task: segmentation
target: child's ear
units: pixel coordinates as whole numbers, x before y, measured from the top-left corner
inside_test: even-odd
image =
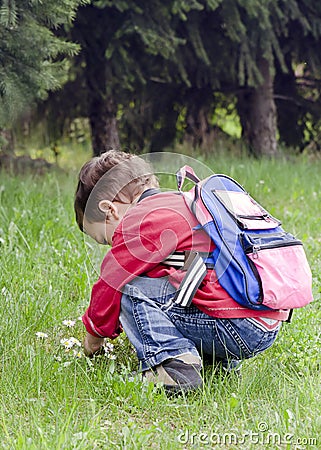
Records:
[[[112,202],[108,200],[101,200],[98,204],[98,206],[101,211],[106,214],[106,217],[108,217],[108,215],[112,214],[117,221],[119,218],[118,209],[116,205]]]

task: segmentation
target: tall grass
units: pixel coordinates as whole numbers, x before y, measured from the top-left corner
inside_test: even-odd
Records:
[[[84,357],[79,345],[84,335],[84,329],[79,319],[88,304],[91,285],[95,280],[102,253],[94,244],[83,237],[75,225],[72,207],[76,173],[50,173],[42,177],[0,175],[0,321],[1,325],[0,344],[1,372],[0,449],[150,449],[235,448],[249,449],[268,448],[321,448],[321,412],[320,375],[321,315],[320,302],[321,280],[320,271],[321,257],[320,210],[321,201],[320,162],[311,163],[302,159],[287,161],[257,161],[244,158],[219,157],[205,161],[216,172],[226,172],[237,179],[276,216],[282,219],[284,227],[303,240],[313,273],[315,302],[303,309],[296,311],[291,324],[284,324],[276,344],[263,354],[243,364],[242,379],[224,377],[211,368],[204,370],[204,388],[199,392],[179,397],[167,397],[161,389],[141,382],[139,378],[130,375],[136,364],[135,355],[125,336],[120,336],[106,354],[90,360]],[[174,180],[164,177],[170,187]]]

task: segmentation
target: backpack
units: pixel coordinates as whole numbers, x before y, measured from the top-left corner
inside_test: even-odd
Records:
[[[205,276],[208,267],[213,267],[219,283],[236,302],[245,307],[256,310],[272,310],[300,308],[312,302],[312,276],[302,242],[282,228],[280,221],[272,216],[244,190],[239,183],[227,175],[215,174],[201,181],[189,166],[184,166],[176,174],[178,188],[188,206],[199,222],[198,228],[203,229],[210,237],[217,248],[209,255],[195,255],[174,298],[175,303],[186,306],[190,304],[195,293]],[[187,192],[181,192],[185,177],[193,181],[195,185],[193,189]]]

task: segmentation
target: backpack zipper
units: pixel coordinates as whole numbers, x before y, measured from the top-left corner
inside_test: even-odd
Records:
[[[258,259],[259,255],[258,254],[259,251],[269,249],[273,249],[283,247],[299,245],[303,245],[301,241],[297,240],[298,241],[286,242],[281,243],[283,244],[278,243],[272,244],[274,243],[268,244],[255,244],[245,250],[245,254],[248,254],[253,253],[253,259]]]

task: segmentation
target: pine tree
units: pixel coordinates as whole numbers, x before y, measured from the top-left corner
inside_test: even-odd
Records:
[[[269,0],[262,2],[258,0],[203,0],[201,10],[188,12],[186,20],[179,24],[180,35],[187,43],[174,54],[178,67],[183,67],[184,77],[192,88],[193,96],[190,112],[190,121],[198,125],[200,132],[205,129],[198,117],[207,117],[216,105],[210,104],[210,95],[203,95],[203,91],[218,91],[236,94],[238,101],[238,110],[243,130],[243,136],[256,156],[266,155],[274,156],[278,153],[277,138],[277,125],[279,125],[281,138],[289,145],[295,133],[289,133],[289,119],[293,118],[291,124],[297,131],[298,139],[302,139],[307,130],[305,126],[307,115],[312,123],[317,123],[321,112],[320,79],[321,54],[318,49],[321,35],[321,3],[308,0]],[[293,68],[304,63],[304,77],[299,85]],[[274,89],[276,72],[280,114],[278,123]],[[292,92],[287,81],[291,78]],[[284,104],[289,107],[284,110]]]
[[[28,108],[35,99],[44,99],[49,91],[57,89],[64,80],[67,63],[66,56],[74,55],[79,49],[78,45],[62,39],[56,36],[53,31],[63,25],[69,26],[74,18],[76,9],[83,0],[49,0],[45,2],[38,0],[27,2],[23,0],[2,0],[0,10],[0,129],[9,126],[16,117],[23,109]]]
[[[320,132],[321,98],[320,90],[321,82],[321,55],[320,51],[321,27],[321,2],[313,2],[309,0],[293,1],[288,2],[284,1],[282,10],[284,15],[289,18],[286,30],[280,38],[280,43],[286,66],[286,71],[276,65],[275,95],[278,112],[278,129],[280,136],[280,141],[289,146],[302,150],[309,144],[316,144],[316,148],[320,150]]]
[[[88,115],[91,125],[93,152],[97,155],[111,147],[119,147],[119,142],[117,117],[120,105],[132,105],[138,91],[142,94],[146,85],[150,85],[150,80],[155,72],[155,66],[161,70],[165,61],[169,60],[174,54],[176,47],[185,42],[175,35],[175,30],[172,26],[171,20],[173,16],[178,16],[198,4],[196,0],[187,0],[183,1],[171,0],[164,1],[156,0],[145,1],[139,0],[134,3],[127,1],[100,0],[91,2],[91,5],[79,9],[71,35],[82,47],[81,57],[83,61]],[[162,58],[162,65],[158,64]],[[159,72],[154,75],[159,77]],[[175,127],[175,121],[171,127]]]
[[[218,103],[236,102],[245,139],[256,156],[277,154],[277,125],[282,137],[284,141],[287,129],[287,115],[281,114],[278,123],[274,89],[277,85],[277,105],[281,112],[285,96],[295,96],[295,102],[301,106],[290,115],[293,126],[303,123],[298,131],[298,139],[302,138],[307,111],[316,125],[319,109],[315,102],[311,108],[311,91],[302,84],[298,86],[294,67],[307,61],[309,79],[305,78],[306,83],[317,77],[321,65],[319,52],[321,5],[310,0],[158,0],[130,2],[126,0],[93,0],[89,5],[80,7],[69,38],[81,44],[82,49],[71,67],[71,78],[65,86],[65,91],[59,94],[59,120],[63,121],[63,114],[85,114],[90,120],[94,153],[98,154],[111,146],[118,146],[121,139],[123,146],[132,147],[135,143],[140,150],[150,142],[152,151],[171,144],[177,133],[176,123],[179,116],[181,129],[189,133],[195,146],[210,141],[213,131],[213,114]],[[291,85],[284,85],[284,78],[291,79]],[[77,97],[77,105],[71,110]],[[55,102],[51,109],[57,110]]]

